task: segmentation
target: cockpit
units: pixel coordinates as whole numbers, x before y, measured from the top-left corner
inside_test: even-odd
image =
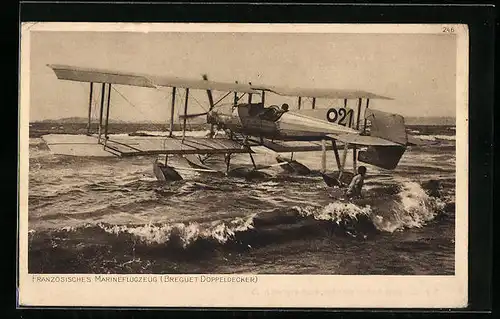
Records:
[[[276,105],[272,105],[266,108],[263,108],[261,112],[257,116],[262,120],[268,121],[275,122],[280,119],[281,116],[288,111],[289,107],[286,103],[280,107]]]
[[[284,104],[280,107],[276,105],[273,105],[266,107],[261,103],[252,103],[250,104],[242,104],[238,106],[238,112],[239,116],[244,118],[248,117],[255,118],[265,121],[275,122],[280,119],[283,114],[287,112],[289,108],[288,104]]]

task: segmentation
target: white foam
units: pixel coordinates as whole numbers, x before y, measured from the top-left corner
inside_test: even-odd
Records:
[[[418,135],[418,138],[424,140],[436,141],[437,140],[448,140],[453,141],[455,140],[455,136],[451,135]]]
[[[329,220],[337,223],[338,224],[342,221],[348,219],[353,219],[357,220],[358,216],[362,215],[369,216],[372,212],[371,207],[368,205],[361,207],[349,202],[333,202],[324,207],[319,209],[313,206],[297,207],[293,207],[298,211],[301,216],[311,216],[317,220]]]
[[[428,222],[434,219],[438,212],[444,207],[444,203],[437,199],[429,197],[420,184],[410,181],[405,181],[403,184],[397,198],[394,203],[390,212],[379,212],[382,213],[371,217],[376,227],[380,230],[392,232],[406,228],[419,228],[423,226]]]
[[[140,240],[148,244],[161,244],[166,243],[174,237],[179,238],[184,249],[199,239],[214,239],[220,243],[225,243],[236,235],[237,232],[242,232],[253,228],[253,219],[255,215],[251,215],[246,217],[239,217],[227,222],[218,221],[207,225],[195,222],[187,223],[164,224],[158,225],[149,223],[149,224],[135,226],[133,225],[115,225],[111,226],[100,224],[98,226],[108,233],[118,235],[122,233],[126,233],[134,235]]]

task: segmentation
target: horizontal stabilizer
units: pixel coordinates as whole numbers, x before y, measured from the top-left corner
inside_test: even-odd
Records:
[[[267,139],[263,139],[262,145],[271,150],[278,153],[299,152],[306,152],[321,151],[322,147],[321,142],[313,141],[282,141],[274,140],[274,141]],[[333,150],[333,146],[329,144],[326,146],[326,150]]]
[[[356,134],[347,134],[335,135],[331,134],[327,137],[340,141],[344,143],[351,144],[367,146],[401,146],[398,144],[382,138],[371,136],[367,136]]]

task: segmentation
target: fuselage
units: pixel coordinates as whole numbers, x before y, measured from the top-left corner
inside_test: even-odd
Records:
[[[357,131],[345,126],[296,113],[286,110],[274,105],[266,107],[259,103],[253,104],[241,104],[235,107],[229,106],[220,107],[208,114],[207,119],[208,123],[217,125],[219,129],[227,129],[233,132],[247,135],[279,140],[305,140],[309,141],[325,139],[327,135],[334,134],[357,133]]]

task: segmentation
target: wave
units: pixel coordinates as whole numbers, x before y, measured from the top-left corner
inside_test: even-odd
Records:
[[[454,135],[418,135],[416,136],[420,139],[432,141],[446,140],[447,141],[454,141],[456,140],[456,136]]]
[[[239,217],[226,223],[217,221],[205,225],[194,222],[187,223],[165,224],[156,225],[150,224],[134,227],[114,225],[110,226],[99,224],[99,227],[111,234],[118,235],[122,233],[132,234],[147,244],[162,244],[177,239],[184,249],[197,240],[210,239],[222,244],[233,238],[237,232],[242,232],[253,228],[252,223],[254,215],[243,218]]]
[[[369,218],[377,230],[391,233],[397,230],[402,230],[408,228],[420,228],[433,219],[448,206],[446,202],[437,197],[429,196],[428,192],[423,189],[421,185],[415,182],[408,181],[399,186],[399,191],[394,197],[390,196],[382,198],[383,203],[379,203],[374,205],[358,205],[351,203],[334,202],[320,209],[316,209],[311,207],[299,208],[301,215],[306,216],[312,216],[318,220],[327,220],[339,224],[347,221],[351,221]]]
[[[132,241],[137,244],[147,247],[167,246],[185,250],[201,245],[220,246],[237,246],[248,247],[272,243],[282,240],[290,240],[312,236],[326,236],[332,233],[338,233],[356,237],[366,238],[377,233],[390,233],[410,228],[418,228],[433,220],[438,214],[445,211],[446,203],[435,197],[429,196],[419,183],[413,182],[403,182],[398,193],[380,198],[378,202],[371,199],[354,202],[335,201],[324,206],[306,205],[275,209],[249,215],[223,220],[207,221],[196,221],[173,223],[156,223],[116,225],[104,223],[88,224],[81,226],[65,227],[40,236],[54,238],[82,238],[83,233],[93,235],[84,237],[92,241],[105,235],[106,241],[120,243]],[[37,237],[36,231],[30,231],[32,240]]]
[[[417,182],[405,182],[401,187],[401,191],[397,194],[398,200],[393,201],[393,206],[380,214],[374,214],[372,219],[378,229],[389,232],[393,232],[397,230],[401,230],[407,228],[419,228],[423,226],[428,222],[434,219],[438,214],[444,210],[446,203],[439,198],[430,196]]]

